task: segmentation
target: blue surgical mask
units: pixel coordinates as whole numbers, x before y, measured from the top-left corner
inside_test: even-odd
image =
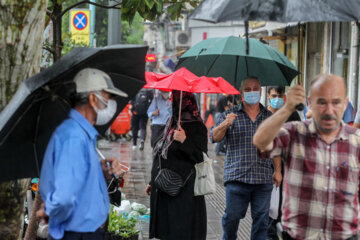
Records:
[[[260,92],[258,91],[253,91],[249,92],[245,92],[244,95],[244,101],[249,104],[252,105],[258,103],[260,100]]]
[[[275,109],[279,109],[284,103],[284,99],[282,98],[272,98],[271,100],[270,98],[270,103],[272,108]]]

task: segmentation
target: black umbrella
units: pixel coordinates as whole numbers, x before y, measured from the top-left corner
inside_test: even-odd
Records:
[[[236,21],[265,21],[288,22],[307,22],[330,21],[356,21],[360,19],[360,0],[204,0],[192,13],[190,16],[191,19],[213,22]]]
[[[50,67],[35,75],[23,82],[10,102],[0,114],[0,181],[29,177],[39,176],[43,156],[48,142],[54,129],[66,118],[71,107],[70,102],[70,96],[75,90],[75,85],[72,80],[76,73],[83,68],[90,67],[99,69],[109,74],[115,86],[128,94],[127,98],[116,97],[117,105],[117,111],[114,118],[145,84],[144,74],[145,62],[145,55],[148,47],[133,45],[116,45],[104,48],[76,48]],[[97,128],[100,134],[104,133],[111,123]]]

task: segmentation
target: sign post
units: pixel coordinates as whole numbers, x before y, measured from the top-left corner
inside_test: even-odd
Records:
[[[86,9],[74,9],[70,11],[70,27],[71,39],[77,43],[82,43],[88,45],[90,44],[90,10]]]

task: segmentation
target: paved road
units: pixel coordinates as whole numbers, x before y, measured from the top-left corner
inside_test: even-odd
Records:
[[[150,173],[152,162],[152,153],[149,141],[145,141],[145,151],[133,150],[131,143],[124,140],[119,140],[115,142],[108,142],[103,140],[99,142],[99,147],[106,157],[115,157],[132,168],[125,178],[125,185],[122,191],[126,194],[126,198],[132,202],[134,201],[145,205],[149,207],[149,198],[145,193],[145,188],[150,179]],[[214,168],[217,184],[217,190],[215,194],[206,196],[207,212],[208,221],[207,238],[209,240],[217,240],[222,238],[222,233],[221,220],[225,207],[225,190],[222,183],[224,157],[216,157],[214,153],[214,145],[209,143],[209,156],[216,161],[214,161]],[[251,219],[249,212],[248,212],[245,218],[240,223],[238,234],[238,239],[250,239]],[[148,224],[144,223],[140,225],[142,239],[148,239]]]

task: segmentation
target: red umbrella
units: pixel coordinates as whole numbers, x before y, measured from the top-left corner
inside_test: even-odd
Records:
[[[151,72],[145,72],[145,77],[146,83],[151,83],[156,82],[163,78],[168,76],[169,75],[162,74]]]
[[[194,74],[188,70],[184,66],[176,71],[168,75],[163,76],[158,74],[152,73],[146,73],[147,84],[143,88],[153,88],[165,91],[177,90],[182,91],[197,93],[218,93],[241,94],[235,88],[221,77],[211,78],[203,76],[204,77],[199,77]],[[182,97],[182,92],[180,98],[180,107],[179,111],[181,111]],[[179,112],[179,119],[178,123],[180,123],[181,112]]]
[[[199,77],[183,67],[176,71],[168,75],[165,75],[147,72],[146,71],[145,76],[147,83],[143,88],[153,88],[158,89],[164,91],[168,91],[175,90],[191,92],[196,93],[217,93],[240,94],[234,87],[221,77],[211,78],[203,76]]]
[[[223,78],[221,77],[209,77],[203,76],[201,77],[200,78],[201,82],[200,84],[204,81],[209,81],[220,89],[221,93],[225,93],[233,95],[237,95],[241,93],[236,89],[228,82]]]

